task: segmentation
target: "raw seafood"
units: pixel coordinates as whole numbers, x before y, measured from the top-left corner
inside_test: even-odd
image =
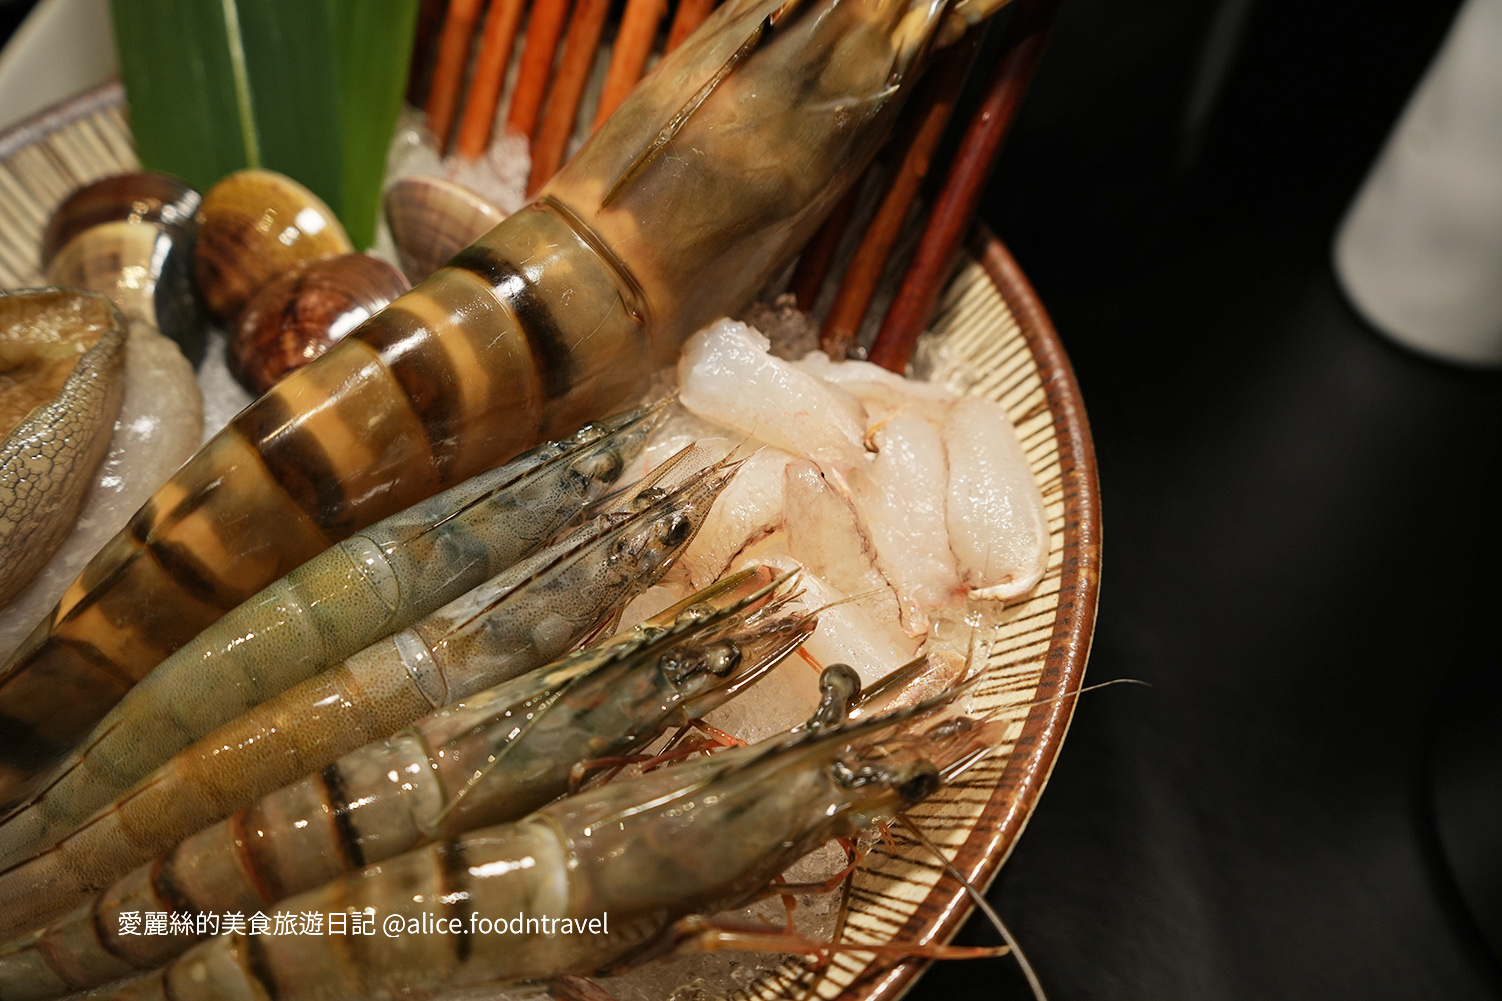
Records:
[[[126,338],[125,319],[102,293],[47,289],[0,294],[0,436],[0,608],[17,595],[52,555],[70,531],[95,469],[105,456],[120,403]]]
[[[109,537],[115,535],[152,492],[194,452],[200,443],[203,403],[191,367],[175,344],[148,325],[131,322],[126,351],[123,395],[108,452],[98,469],[72,531],[47,564],[21,593],[0,613],[0,657],[7,657],[61,596],[83,566]]]

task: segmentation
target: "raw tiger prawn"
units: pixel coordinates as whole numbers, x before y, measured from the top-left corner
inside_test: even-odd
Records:
[[[427,717],[389,739],[375,742],[187,839],[159,860],[140,867],[86,905],[34,935],[0,950],[0,999],[41,1001],[156,966],[192,946],[192,937],[120,936],[121,911],[172,910],[190,906],[201,913],[260,910],[362,865],[375,864],[435,838],[452,837],[474,828],[519,818],[567,791],[573,763],[630,753],[650,742],[668,726],[699,717],[754,682],[798,645],[817,624],[812,616],[781,611],[790,596],[787,577],[768,582],[769,572],[750,569],[685,600],[623,634]]]
[[[294,1001],[426,995],[468,985],[502,985],[619,970],[668,952],[712,948],[746,935],[689,916],[739,905],[776,889],[771,882],[797,859],[833,836],[851,836],[929,797],[994,735],[986,728],[939,724],[926,732],[893,735],[891,716],[851,723],[827,725],[770,743],[737,749],[604,786],[555,803],[518,822],[494,826],[413,851],[285,901],[277,912],[367,913],[414,928],[441,917],[452,933],[338,938],[230,934],[203,942],[162,969],[97,993],[98,998],[184,1000],[271,997]],[[826,951],[831,948],[928,956],[996,955],[999,950],[891,945],[834,946],[771,934],[763,927],[750,940],[758,950]],[[528,926],[519,934],[476,934],[481,919],[518,914],[593,927],[593,934],[548,934]],[[609,933],[598,931],[607,915]]]
[[[98,725],[85,743],[53,772],[38,776],[41,789],[22,806],[33,807],[41,796],[73,802],[74,812],[92,812],[71,790],[87,789],[99,803],[108,801],[196,739],[378,640],[410,625],[541,548],[558,529],[600,495],[639,454],[662,409],[661,405],[586,425],[567,439],[551,442],[367,528],[307,562],[240,605],[151,671]]]
[[[0,740],[6,800],[99,720],[68,711],[72,692],[119,693],[231,608],[333,543],[546,437],[558,436],[627,399],[700,326],[743,305],[800,247],[874,155],[928,53],[1004,3],[995,0],[730,0],[650,74],[536,199],[369,321],[317,362],[284,380],[240,415],[177,473],[85,569],[54,610],[0,670]]]
[[[0,874],[0,938],[9,938],[69,910],[132,868],[214,821],[378,738],[385,737],[437,709],[539,667],[564,653],[606,616],[656,581],[690,542],[737,467],[721,462],[691,475],[678,487],[649,486],[630,502],[631,512],[610,512],[397,634],[382,640],[201,738],[85,822],[63,801],[44,811],[46,800],[0,827],[0,852],[12,866]]]

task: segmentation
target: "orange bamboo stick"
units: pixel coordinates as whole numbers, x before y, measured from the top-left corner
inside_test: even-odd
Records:
[[[914,97],[911,112],[893,146],[899,163],[887,190],[847,270],[821,332],[821,347],[835,361],[847,357],[877,286],[948,123],[979,47],[984,27],[973,27],[945,58],[932,66]]]
[[[657,33],[658,26],[666,13],[667,0],[628,0],[615,41],[614,49],[592,128],[597,129],[622,101],[640,79]]]
[[[665,52],[671,52],[680,44],[708,17],[715,5],[715,0],[680,0],[679,4],[669,31]]]
[[[475,70],[472,78],[456,144],[459,155],[470,158],[479,157],[487,147],[508,64],[514,45],[526,0],[493,0],[486,19]]]
[[[549,92],[541,123],[532,150],[532,168],[529,180],[529,194],[534,192],[554,174],[562,162],[577,114],[579,102],[589,75],[611,0],[580,0],[569,24],[559,68]]]
[[[444,25],[427,105],[428,126],[436,138],[440,152],[446,149],[468,60],[470,44],[478,17],[482,0],[452,0]]]
[[[516,86],[513,92],[506,128],[508,132],[531,138],[536,128],[559,42],[570,7],[570,0],[536,0],[531,13]]]

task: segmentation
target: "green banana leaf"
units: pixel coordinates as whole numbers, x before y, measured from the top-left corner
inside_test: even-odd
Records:
[[[323,198],[338,215],[357,248],[373,243],[387,150],[401,106],[419,0],[112,0],[116,37],[134,137],[143,166],[176,174],[202,192],[229,171],[262,166],[293,176]]]

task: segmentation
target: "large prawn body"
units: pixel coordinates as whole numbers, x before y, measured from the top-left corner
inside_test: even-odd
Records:
[[[665,59],[530,206],[514,215],[369,321],[319,361],[284,380],[237,417],[165,484],[88,566],[0,674],[0,802],[83,736],[106,710],[80,715],[78,693],[119,693],[235,605],[335,542],[540,440],[563,434],[631,397],[694,329],[741,306],[792,256],[873,156],[936,33],[954,22],[947,0],[730,0],[691,39]]]

